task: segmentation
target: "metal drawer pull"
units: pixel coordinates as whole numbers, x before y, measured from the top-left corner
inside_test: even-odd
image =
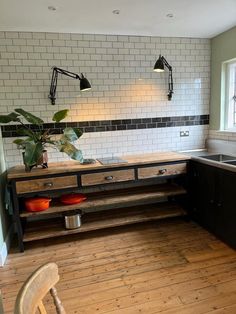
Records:
[[[113,176],[107,176],[106,175],[105,180],[109,181],[113,180]]]
[[[51,182],[46,182],[48,183],[44,183],[44,187],[48,187],[49,188],[53,186],[53,183]]]
[[[167,172],[167,169],[160,169],[158,174],[163,174]]]

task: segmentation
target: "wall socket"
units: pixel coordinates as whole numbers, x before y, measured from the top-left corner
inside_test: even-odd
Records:
[[[188,137],[189,135],[189,131],[180,131],[180,137]]]

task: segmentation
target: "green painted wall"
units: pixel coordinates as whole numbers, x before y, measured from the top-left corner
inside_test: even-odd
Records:
[[[7,216],[6,211],[4,207],[3,197],[5,189],[6,180],[6,175],[5,171],[6,171],[5,165],[3,148],[2,141],[1,132],[0,135],[0,251],[1,249],[3,244],[9,227],[9,221]]]
[[[221,107],[221,76],[222,62],[235,58],[236,58],[236,27],[235,27],[213,38],[211,42],[212,46],[211,61],[211,89],[210,112],[210,129],[216,130],[220,130],[220,122],[222,118]]]

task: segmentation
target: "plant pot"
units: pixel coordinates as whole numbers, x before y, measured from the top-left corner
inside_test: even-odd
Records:
[[[42,166],[42,168],[48,168],[48,155],[47,150],[43,150],[41,157],[38,159],[36,166]]]
[[[43,169],[48,168],[48,157],[47,150],[43,150],[42,153],[42,154],[39,158],[36,164],[32,165],[29,166],[29,165],[25,163],[24,156],[25,153],[24,152],[22,153],[23,157],[23,161],[25,166],[25,170],[26,172],[30,172],[33,167],[36,167],[41,166]]]

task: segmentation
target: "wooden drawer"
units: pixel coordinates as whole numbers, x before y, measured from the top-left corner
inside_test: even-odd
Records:
[[[138,178],[140,179],[153,178],[161,176],[161,177],[165,176],[181,174],[186,173],[186,163],[181,163],[177,164],[164,165],[149,167],[139,168],[138,171]]]
[[[123,170],[109,171],[96,173],[88,174],[81,175],[81,178],[82,186],[87,186],[103,184],[107,184],[117,182],[127,181],[134,180],[135,178],[133,169],[128,169],[130,170]]]
[[[37,179],[30,180],[24,181],[20,181],[16,182],[16,190],[17,194],[32,192],[46,191],[53,190],[68,188],[73,187],[77,187],[77,177],[78,176],[75,175],[71,176],[66,176],[49,178]]]

